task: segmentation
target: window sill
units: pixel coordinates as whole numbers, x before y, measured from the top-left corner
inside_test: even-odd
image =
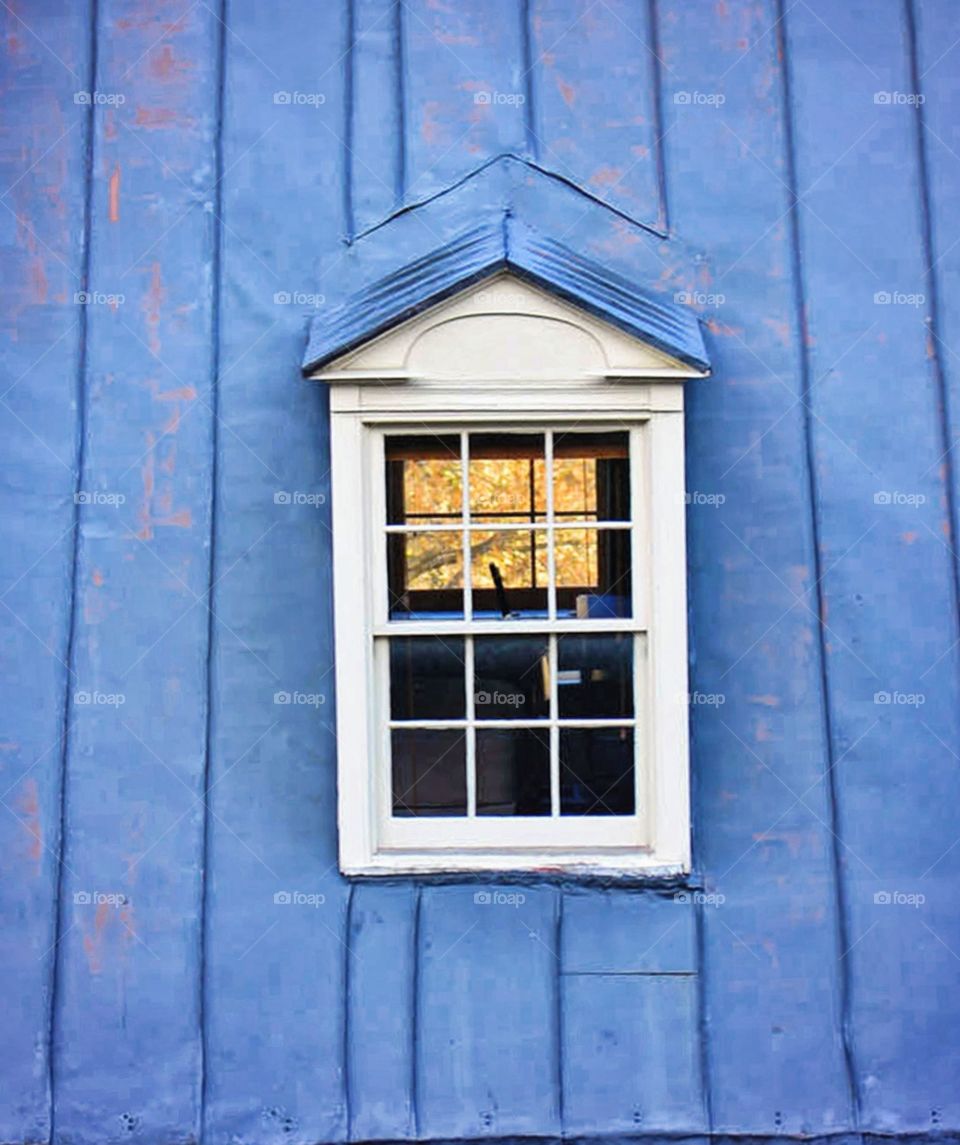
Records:
[[[376,856],[370,863],[342,867],[342,873],[351,880],[376,881],[396,879],[407,881],[411,879],[428,884],[475,882],[491,883],[564,884],[645,887],[664,890],[701,889],[702,879],[679,862],[667,862],[648,855],[570,856],[530,855],[522,863],[515,852],[510,854],[413,855],[396,853]]]

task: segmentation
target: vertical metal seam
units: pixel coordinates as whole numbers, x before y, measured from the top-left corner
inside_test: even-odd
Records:
[[[344,927],[345,935],[343,962],[343,985],[342,994],[343,1004],[342,1071],[346,1134],[347,1142],[354,1140],[353,1125],[353,1113],[352,1072],[350,1066],[350,1030],[351,1026],[350,1005],[352,992],[351,971],[351,943],[354,896],[356,884],[351,880],[348,885]]]
[[[849,932],[847,922],[847,897],[840,852],[842,834],[836,778],[833,723],[830,702],[830,684],[825,633],[821,620],[825,604],[822,580],[824,573],[820,541],[820,524],[818,516],[819,488],[816,474],[812,414],[810,406],[811,366],[808,344],[808,323],[798,206],[796,146],[791,65],[787,32],[787,14],[783,0],[774,0],[776,15],[776,44],[782,64],[782,117],[785,148],[786,182],[791,197],[788,209],[794,300],[797,319],[805,465],[810,518],[817,624],[817,640],[822,726],[825,755],[831,851],[835,900],[837,957],[841,1016],[841,1033],[848,1093],[855,1131],[859,1130],[861,1122],[861,1105],[852,1040],[850,999],[851,989],[849,966],[842,955],[849,949]]]
[[[533,36],[531,8],[530,0],[521,0],[520,10],[521,32],[521,44],[524,92],[524,129],[528,152],[535,161],[539,158],[539,140],[536,130],[535,82],[534,75],[535,62],[533,56]]]
[[[937,398],[946,502],[951,528],[951,548],[955,550],[958,538],[957,503],[954,482],[955,470],[951,453],[950,430],[952,420],[947,374],[937,332],[940,327],[940,296],[934,256],[936,245],[932,212],[928,155],[925,131],[924,101],[918,98],[914,104],[914,115],[919,185],[919,202],[925,282],[929,300],[928,325],[929,357]],[[904,0],[904,7],[912,94],[920,96],[923,77],[920,73],[916,13],[913,0]],[[960,569],[957,556],[953,556],[951,563],[955,619],[960,624]]]
[[[413,931],[412,935],[413,957],[411,992],[411,1088],[410,1095],[414,1137],[419,1140],[421,1136],[421,1104],[419,1059],[420,997],[421,928],[422,887],[419,883],[415,889]]]
[[[395,207],[402,207],[405,202],[407,173],[406,102],[404,24],[403,16],[404,6],[403,0],[395,0],[395,32],[396,84],[396,102],[398,119],[395,194]]]
[[[670,230],[670,218],[666,172],[665,118],[663,104],[663,70],[660,52],[659,15],[657,0],[648,0],[647,5],[649,46],[653,57],[653,98],[652,102],[654,123],[655,139],[654,145],[659,206],[657,227],[669,234]]]
[[[226,33],[229,19],[228,0],[220,0],[218,19],[216,56],[217,88],[214,124],[214,173],[211,272],[210,355],[210,387],[209,402],[211,414],[210,440],[209,553],[208,559],[206,677],[206,700],[202,786],[203,798],[198,985],[198,1014],[200,1042],[199,1140],[205,1141],[209,1091],[209,1026],[207,1009],[209,933],[209,897],[211,813],[208,803],[212,765],[214,726],[215,674],[213,597],[215,590],[219,493],[219,373],[221,357],[222,229],[224,163],[223,143],[226,93]]]
[[[555,945],[556,973],[555,977],[556,1035],[557,1050],[556,1063],[557,1106],[559,1125],[559,1134],[561,1141],[565,1136],[565,1100],[564,1077],[565,1057],[564,1046],[565,1032],[564,1009],[563,950],[564,890],[561,886],[557,892],[557,898],[555,928]]]
[[[66,847],[66,812],[71,719],[73,710],[72,678],[78,626],[79,560],[81,522],[83,507],[80,503],[86,461],[89,306],[83,306],[79,318],[79,337],[75,394],[76,407],[74,509],[74,521],[69,574],[70,582],[66,647],[58,803],[58,836],[56,852],[57,865],[52,908],[54,939],[47,1024],[47,1062],[49,1141],[54,1142],[56,1133],[56,1112],[57,1064],[55,1051],[57,1015],[65,953],[61,939],[65,936],[64,869],[64,854]],[[97,89],[99,0],[91,0],[88,47],[89,57],[88,68],[90,100],[86,111],[83,168],[84,185],[82,222],[81,285],[84,292],[89,292],[92,257],[93,185],[96,118],[96,102],[91,96]]]
[[[343,54],[344,66],[344,115],[342,201],[343,216],[347,242],[351,244],[355,236],[353,164],[354,124],[354,62],[355,38],[355,0],[346,0],[346,13],[345,28],[346,46]]]
[[[705,908],[703,902],[695,903],[694,916],[694,935],[697,963],[697,981],[696,986],[698,1011],[697,1018],[697,1026],[699,1041],[698,1054],[701,1079],[701,1100],[708,1134],[714,1134],[714,1124],[712,1074],[710,1068],[710,1043],[704,968],[706,949],[704,913]]]

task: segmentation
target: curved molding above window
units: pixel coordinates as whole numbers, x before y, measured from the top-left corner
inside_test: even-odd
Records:
[[[452,382],[460,379],[521,382],[554,381],[566,378],[652,378],[666,380],[703,376],[703,372],[625,334],[616,327],[554,297],[509,272],[500,272],[431,308],[315,372],[312,377],[331,382],[377,382],[385,379]]]

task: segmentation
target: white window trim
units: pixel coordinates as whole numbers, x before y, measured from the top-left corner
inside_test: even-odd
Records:
[[[432,317],[423,315],[377,341],[376,372],[365,368],[362,348],[315,375],[331,382],[331,443],[337,703],[339,853],[341,870],[347,875],[386,875],[481,871],[556,871],[613,875],[675,876],[690,870],[690,844],[683,403],[682,378],[697,373],[636,341],[638,352],[621,379],[607,357],[572,377],[510,375],[508,328],[489,321],[511,317],[519,300],[529,320],[532,307],[514,290],[509,308],[494,312],[469,300],[473,290],[434,310],[434,324],[448,323],[451,304],[487,325],[494,345],[503,347],[503,376],[486,361],[482,378],[470,378],[459,361],[451,383],[442,376],[419,377],[409,371],[410,348]],[[516,824],[463,819],[391,818],[387,719],[377,706],[386,689],[373,649],[376,633],[417,634],[416,622],[387,622],[385,594],[375,570],[386,569],[383,432],[423,432],[442,425],[444,431],[521,427],[630,428],[635,577],[648,585],[643,616],[607,622],[612,630],[644,629],[646,672],[637,671],[636,733],[644,732],[646,815],[632,821],[644,834],[611,841],[613,820],[603,816],[525,820],[524,844],[516,842]],[[590,333],[602,348],[608,326],[540,292],[552,320],[549,336],[556,337],[556,313]],[[483,620],[482,634],[521,633],[526,622]],[[443,621],[443,631],[468,631],[471,622]],[[609,341],[623,354],[621,332]],[[548,625],[532,620],[527,626],[540,632]],[[584,632],[583,621],[570,621],[572,629]],[[394,352],[383,342],[395,336]]]

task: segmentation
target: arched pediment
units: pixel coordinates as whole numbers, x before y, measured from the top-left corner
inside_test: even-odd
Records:
[[[508,272],[501,272],[471,286],[330,363],[315,376],[332,381],[358,381],[382,379],[454,382],[461,380],[477,384],[509,380],[532,383],[574,378],[644,377],[679,378],[701,373]]]

